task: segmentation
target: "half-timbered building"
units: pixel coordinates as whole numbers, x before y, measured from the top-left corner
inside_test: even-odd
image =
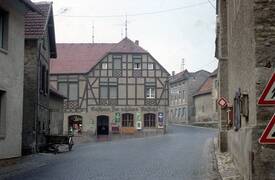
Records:
[[[127,38],[125,38],[118,43],[69,44],[57,44],[57,51],[59,55],[57,59],[51,62],[50,83],[67,97],[64,104],[65,111],[64,124],[64,131],[74,130],[75,133],[80,132],[91,132],[99,135],[112,133],[133,134],[139,131],[157,131],[163,132],[168,108],[168,80],[169,74],[148,51],[139,46],[138,41],[134,42]]]

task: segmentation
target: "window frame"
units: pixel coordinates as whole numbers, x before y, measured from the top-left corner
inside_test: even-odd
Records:
[[[123,127],[130,128],[134,127],[134,114],[130,113],[123,113],[122,116],[121,126]]]
[[[8,34],[9,28],[9,13],[6,11],[0,8],[0,14],[2,21],[0,22],[1,24],[0,29],[1,27],[0,36],[1,36],[0,39],[0,50],[4,51],[4,52],[8,51],[8,38],[9,32]]]
[[[0,139],[5,139],[6,135],[6,104],[7,106],[6,101],[7,103],[6,97],[7,99],[6,95],[6,91],[0,89]]]
[[[146,86],[145,91],[146,99],[155,99],[156,97],[156,87],[154,86]],[[147,93],[148,91],[149,89],[149,94]],[[153,90],[154,93],[152,93]]]
[[[68,82],[68,88],[67,86],[68,96],[68,100],[71,101],[78,101],[79,97],[79,89],[78,82]],[[76,91],[77,89],[76,95],[76,99],[71,99],[70,92],[71,94],[71,85],[76,85]]]
[[[148,63],[148,70],[154,70],[155,65],[153,64],[155,63]],[[150,65],[152,65],[151,69],[150,67],[149,69]]]
[[[144,128],[155,128],[156,126],[156,114],[152,113],[147,113],[143,115],[145,116],[144,117],[143,121],[144,125],[143,124]],[[152,118],[153,117],[155,118]]]
[[[108,68],[108,63],[107,62],[103,62],[101,65],[101,69],[103,70],[107,70]]]

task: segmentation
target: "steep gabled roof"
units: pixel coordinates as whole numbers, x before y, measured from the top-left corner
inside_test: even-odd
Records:
[[[113,47],[110,51],[112,53],[149,53],[141,47],[136,44],[132,41],[126,37]]]
[[[194,96],[202,95],[204,94],[208,94],[212,92],[213,78],[211,77],[209,77],[202,85]]]
[[[44,37],[46,32],[48,32],[49,36],[50,50],[51,58],[56,58],[57,54],[56,53],[56,48],[55,35],[54,22],[52,4],[51,2],[38,2],[40,3],[35,3],[35,6],[41,10],[41,13],[31,11],[27,11],[25,15],[25,38],[28,39],[37,39],[42,38]]]
[[[102,58],[113,48],[115,44],[107,43],[82,44],[80,43],[58,43],[57,46],[57,51],[58,55],[57,59],[54,60],[50,62],[50,73],[53,74],[66,74],[75,73],[77,74],[86,73]]]
[[[58,43],[57,48],[58,58],[50,62],[50,74],[83,74],[88,72],[101,60],[110,53],[149,53],[141,47],[136,44],[128,38],[125,38],[118,43],[78,43]]]
[[[35,11],[39,13],[41,12],[40,9],[35,6],[34,3],[33,3],[29,0],[18,0],[30,9],[30,10]]]

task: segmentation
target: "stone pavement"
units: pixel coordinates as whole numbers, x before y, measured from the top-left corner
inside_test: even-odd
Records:
[[[220,174],[222,180],[243,180],[243,178],[238,171],[234,163],[232,156],[227,152],[223,153],[219,152],[218,147],[217,139],[216,137],[214,141],[215,147],[215,152],[218,168],[218,170]]]

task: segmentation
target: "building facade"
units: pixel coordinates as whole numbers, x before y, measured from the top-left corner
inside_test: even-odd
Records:
[[[228,108],[219,110],[220,129],[219,146],[221,151],[229,151],[232,155],[234,160],[245,180],[271,179],[275,179],[275,145],[263,145],[259,143],[259,139],[264,130],[274,113],[274,106],[259,106],[257,103],[267,83],[275,69],[275,54],[274,52],[275,44],[274,36],[275,32],[274,25],[275,21],[274,14],[275,1],[258,0],[256,1],[246,0],[238,1],[224,0],[218,0],[217,48],[216,55],[219,60],[219,97],[225,97],[229,102]]]
[[[195,117],[194,106],[193,96],[197,91],[198,89],[208,77],[210,73],[206,71],[203,70],[195,72],[189,72],[186,70],[171,76],[169,80],[170,90],[169,99],[170,97],[169,114],[169,121],[173,123],[186,123],[188,124],[194,122]]]
[[[24,14],[26,9],[36,10],[33,5],[29,2],[21,0],[13,0],[15,1],[3,0],[0,5],[0,159],[11,158],[21,156],[22,125],[23,107],[23,84],[24,62]]]
[[[56,58],[56,51],[54,25],[52,3],[42,2],[40,3],[36,3],[35,6],[40,9],[40,13],[28,11],[25,15],[25,50],[24,73],[24,97],[23,120],[23,128],[22,153],[27,154],[37,152],[46,145],[45,135],[50,134],[50,129],[49,125],[50,119],[49,99],[50,95],[49,84],[49,67],[50,58]]]
[[[218,120],[218,113],[217,100],[218,84],[217,75],[217,71],[214,71],[199,89],[197,93],[192,97],[194,97],[195,113],[195,123],[212,123],[217,124]]]
[[[141,131],[154,131],[161,132],[164,130],[168,107],[168,81],[169,73],[145,50],[139,46],[138,41],[134,42],[127,38],[118,43],[68,44],[57,44],[57,50],[59,55],[58,59],[51,62],[51,74],[50,78],[51,84],[55,87],[67,97],[64,104],[65,115],[64,120],[64,131],[83,132],[100,135],[108,135],[112,133],[131,134]]]
[[[64,133],[63,134],[64,114],[64,99],[67,99],[63,95],[54,88],[52,87],[50,87],[49,92],[50,92],[49,101],[49,127],[50,131],[49,134],[52,135],[63,135]]]

